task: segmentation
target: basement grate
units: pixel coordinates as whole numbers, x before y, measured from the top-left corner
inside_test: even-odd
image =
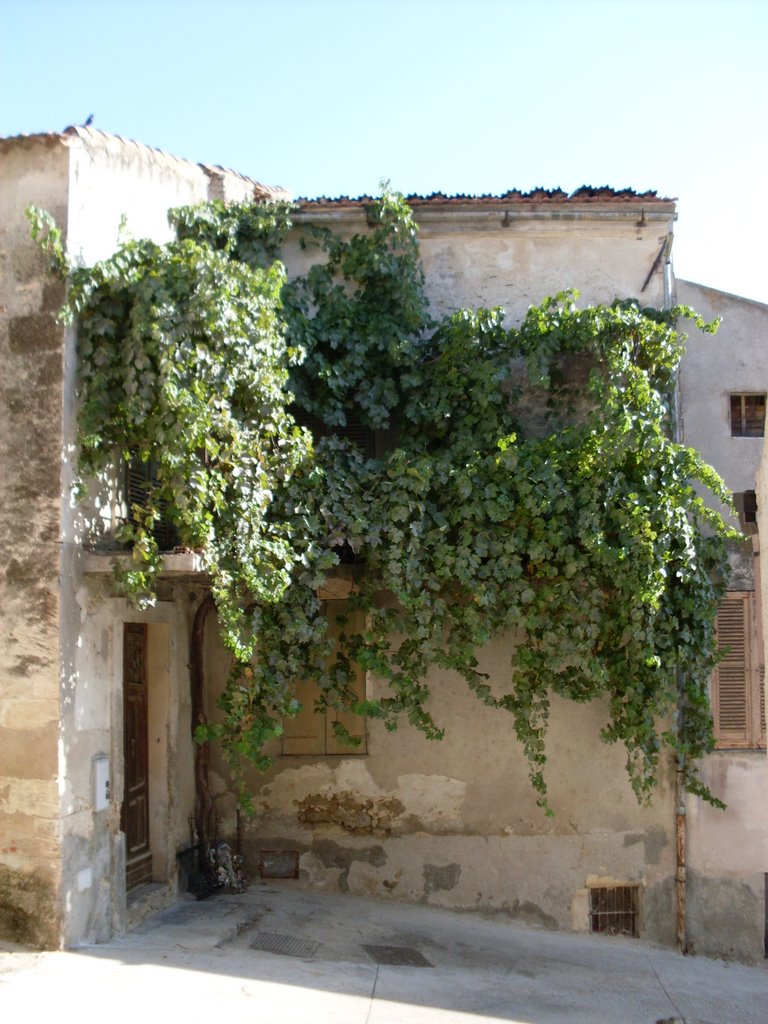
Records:
[[[295,850],[281,849],[282,850],[262,849],[259,855],[259,870],[261,878],[275,878],[298,879],[299,875],[299,852]]]
[[[639,886],[612,886],[610,887],[595,887],[590,889],[590,932],[597,933],[638,937],[638,916]]]
[[[314,941],[270,932],[258,932],[255,939],[250,943],[250,949],[299,958],[310,958],[315,955],[319,947],[319,943]]]
[[[433,966],[419,951],[412,948],[382,945],[373,945],[363,944],[363,947],[369,955],[377,964],[391,966],[433,967]]]

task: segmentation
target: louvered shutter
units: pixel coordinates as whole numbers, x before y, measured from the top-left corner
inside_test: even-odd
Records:
[[[344,755],[361,754],[366,752],[365,719],[350,712],[329,708],[326,715],[326,753],[331,754]],[[355,694],[358,700],[364,700],[366,695],[365,684],[365,673],[359,665],[354,663],[350,666],[353,676],[350,680],[350,688]],[[334,602],[329,611],[329,637],[337,638],[341,630],[336,616],[347,609],[346,602]],[[339,742],[334,733],[332,724],[338,720],[351,736],[361,740],[359,747],[351,747]],[[348,613],[348,620],[345,630],[350,633],[362,632],[365,627],[365,618],[362,612],[357,611]]]
[[[282,751],[284,755],[337,755],[348,756],[366,753],[365,719],[357,715],[329,707],[323,715],[315,712],[315,706],[321,695],[319,685],[302,680],[296,687],[296,695],[302,706],[297,716],[283,721]],[[340,631],[338,616],[347,613],[349,619],[346,629],[353,632],[364,630],[365,621],[364,616],[361,612],[349,612],[347,602],[340,600],[334,600],[325,603],[325,613],[328,618],[328,636],[336,641]],[[350,681],[350,687],[361,701],[366,698],[366,674],[359,665],[352,665],[353,677]],[[337,740],[333,730],[334,721],[340,721],[351,735],[360,739],[361,743],[356,747],[349,747]]]
[[[315,705],[321,695],[320,688],[316,683],[304,680],[296,686],[296,697],[301,703],[301,707],[296,717],[283,719],[282,753],[286,755],[321,755],[325,753],[325,716],[315,712]]]
[[[764,688],[764,661],[760,647],[760,630],[755,618],[755,595],[751,592],[731,592],[726,595],[718,610],[716,624],[718,648],[728,650],[713,672],[712,701],[717,746],[723,748],[751,748],[765,745]]]
[[[143,508],[147,505],[149,491],[157,479],[156,464],[150,461],[145,462],[137,458],[133,458],[126,466],[125,477],[125,489],[129,518],[132,518],[132,505],[138,505]],[[176,528],[167,517],[167,502],[159,502],[159,509],[161,517],[156,523],[152,534],[159,547],[160,551],[171,551],[178,543],[178,534]]]

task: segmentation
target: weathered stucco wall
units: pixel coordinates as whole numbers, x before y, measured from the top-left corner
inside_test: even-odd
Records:
[[[58,943],[60,912],[59,902],[60,846],[57,744],[59,715],[59,579],[60,469],[65,331],[55,320],[64,290],[48,273],[46,260],[32,242],[23,209],[30,203],[47,208],[66,225],[67,154],[61,147],[31,140],[12,148],[0,145],[0,600],[3,627],[0,633],[0,935],[49,947]]]
[[[768,802],[768,761],[765,750],[718,751],[710,755],[702,765],[702,779],[728,807],[722,812],[698,800],[688,799],[689,934],[692,947],[699,952],[756,958],[763,955],[766,922],[765,899],[768,864],[768,824],[764,810]],[[729,394],[768,391],[768,306],[687,281],[676,280],[676,301],[691,306],[708,321],[720,316],[722,323],[716,335],[705,334],[689,324],[683,328],[689,336],[679,376],[679,424],[682,443],[696,447],[734,492],[754,490],[764,442],[762,437],[735,437],[731,436]],[[751,543],[732,546],[730,590],[753,590],[759,583]]]
[[[458,677],[442,672],[430,673],[433,713],[447,731],[443,742],[430,742],[406,723],[390,734],[377,722],[369,722],[367,754],[342,757],[284,757],[275,743],[275,768],[265,776],[249,776],[255,792],[255,816],[241,827],[248,873],[257,874],[261,850],[292,849],[300,852],[301,883],[452,908],[499,911],[546,928],[588,929],[588,888],[595,884],[641,885],[644,935],[661,942],[674,941],[674,803],[665,772],[652,808],[639,808],[625,776],[623,750],[598,742],[606,709],[554,703],[548,743],[551,819],[537,805],[508,715],[481,705]],[[235,810],[227,770],[214,752],[211,782],[222,834],[235,837]],[[482,666],[498,691],[506,684],[512,640],[505,637],[482,652]],[[207,679],[223,679],[225,655],[213,641],[208,650]],[[369,695],[379,696],[376,681],[368,679]],[[216,717],[212,689],[209,715]]]
[[[768,833],[765,811],[768,800],[768,774],[765,751],[718,751],[708,756],[702,767],[702,778],[716,796],[728,805],[724,812],[698,800],[688,799],[689,935],[694,952],[757,959],[764,955],[766,872],[768,865]]]
[[[560,208],[534,204],[522,209],[503,207],[463,207],[457,203],[438,209],[414,206],[428,295],[436,316],[461,308],[504,306],[512,323],[521,321],[528,307],[565,289],[579,289],[579,304],[609,303],[616,298],[637,297],[645,305],[663,307],[669,289],[670,267],[662,257],[654,269],[661,247],[670,239],[674,220],[673,203],[610,202],[570,203]],[[365,215],[359,207],[308,208],[297,216],[297,221],[323,224],[345,237],[365,230]],[[291,273],[303,273],[318,254],[311,249],[301,253],[289,237],[285,259]]]

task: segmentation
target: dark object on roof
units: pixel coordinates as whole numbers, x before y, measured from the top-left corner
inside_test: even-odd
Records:
[[[413,194],[406,197],[406,202],[413,207],[462,206],[492,206],[500,204],[511,204],[531,205],[536,204],[553,205],[590,202],[633,203],[662,202],[671,203],[674,199],[660,196],[652,190],[639,193],[629,188],[618,190],[605,186],[599,187],[583,186],[569,195],[560,188],[548,189],[538,187],[525,193],[515,188],[496,196],[488,194],[477,196],[458,194],[449,196],[439,192],[424,196]],[[300,207],[305,209],[335,207],[352,207],[365,206],[374,202],[374,198],[369,196],[328,198],[324,196],[315,198],[301,198],[297,200]]]

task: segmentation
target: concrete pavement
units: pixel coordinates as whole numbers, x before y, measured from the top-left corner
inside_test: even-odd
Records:
[[[768,969],[680,955],[636,940],[556,933],[524,927],[501,919],[297,889],[295,882],[253,886],[246,894],[217,896],[202,902],[186,900],[123,937],[104,944],[61,953],[0,952],[0,1020],[43,1020],[151,1024],[160,1019],[189,1024],[227,1020],[300,1024],[475,1024],[495,1021],[534,1024],[765,1024],[768,1020]]]

